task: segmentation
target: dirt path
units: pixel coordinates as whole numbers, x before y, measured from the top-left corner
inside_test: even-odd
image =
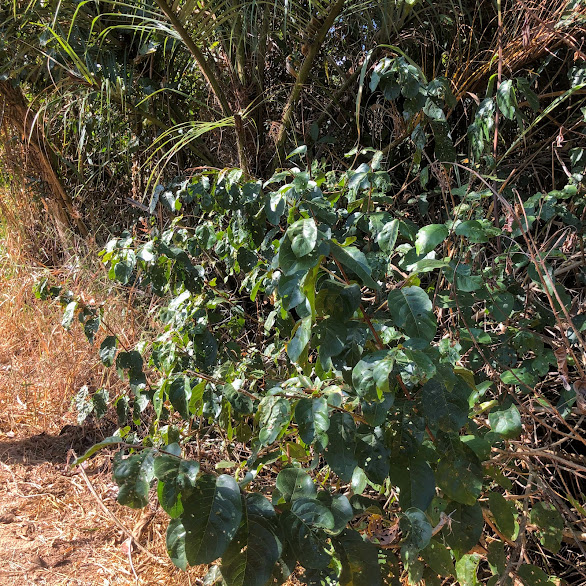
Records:
[[[0,586],[45,585],[73,585],[192,584],[201,583],[202,569],[193,568],[186,574],[175,569],[164,552],[165,515],[160,511],[133,511],[116,504],[117,487],[111,478],[109,455],[101,455],[90,462],[85,473],[97,496],[92,495],[83,474],[70,468],[66,462],[69,449],[81,454],[92,441],[79,426],[66,426],[58,436],[45,433],[31,434],[29,428],[5,432],[0,426],[0,561]],[[134,546],[129,555],[127,538],[130,531],[141,532],[140,542],[153,554],[147,555]]]

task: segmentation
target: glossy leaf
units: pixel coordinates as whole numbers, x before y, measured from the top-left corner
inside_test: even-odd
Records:
[[[179,516],[183,511],[183,507],[181,503],[181,499],[190,494],[195,486],[197,476],[199,472],[199,463],[194,461],[183,459],[179,457],[164,454],[155,458],[154,465],[154,475],[159,479],[158,494],[159,501],[163,509],[173,518]]]
[[[332,530],[335,525],[334,517],[329,509],[317,500],[304,497],[300,497],[293,502],[290,510],[283,513],[280,518],[281,526],[298,559],[305,567],[319,569],[327,566],[330,558],[326,550],[327,544],[327,538],[323,530]]]
[[[117,350],[117,340],[116,336],[109,336],[105,338],[100,347],[99,354],[101,360],[104,365],[108,367],[113,366]]]
[[[479,554],[473,553],[475,554],[468,554],[461,557],[456,564],[456,572],[459,583],[462,586],[479,586],[480,583],[477,578],[477,572],[481,557]]]
[[[167,390],[170,402],[176,410],[184,419],[188,420],[190,417],[189,405],[191,397],[191,387],[189,377],[185,376],[177,376],[168,385]]]
[[[344,266],[351,271],[361,280],[363,284],[373,289],[378,290],[379,288],[378,284],[372,279],[371,275],[372,271],[364,254],[357,248],[353,246],[344,247],[332,242],[331,245],[331,252],[334,258]]]
[[[359,464],[355,454],[356,448],[356,439],[355,435],[356,427],[352,416],[348,413],[334,412],[330,419],[330,426],[327,433],[328,439],[328,444],[324,456],[328,464],[337,475],[345,482],[350,482],[355,468]]]
[[[261,402],[259,407],[260,413],[260,427],[259,440],[262,445],[268,445],[273,443],[277,438],[281,432],[288,424],[291,416],[290,407],[290,403],[284,398],[273,396],[266,396]]]
[[[421,288],[414,286],[392,290],[388,297],[388,305],[394,324],[405,332],[410,338],[418,338],[430,342],[435,336],[437,326],[435,318],[432,311],[432,304],[426,293]]]
[[[151,449],[146,449],[125,458],[120,453],[114,463],[113,472],[113,476],[119,488],[117,500],[119,503],[132,508],[140,508],[145,507],[148,503],[148,496],[151,482],[154,477],[154,453]]]
[[[418,232],[415,243],[416,251],[418,255],[423,255],[427,254],[433,250],[446,239],[449,233],[447,227],[443,224],[433,224],[422,227]]]
[[[240,489],[232,477],[222,475],[216,478],[210,475],[203,475],[197,480],[194,490],[183,502],[184,512],[179,518],[171,520],[167,532],[167,549],[172,560],[178,567],[185,569],[187,564],[192,565],[211,563],[223,554],[236,533],[240,524],[242,513]]]
[[[392,353],[383,351],[378,352],[365,356],[354,368],[352,372],[352,379],[353,385],[359,397],[367,401],[379,401],[383,399],[383,394],[389,392],[389,377],[393,369],[394,363],[394,357]]]
[[[492,430],[507,439],[516,439],[522,432],[522,425],[520,413],[517,407],[512,403],[508,408],[502,407],[491,411],[488,416],[489,422]]]
[[[318,233],[317,227],[313,219],[302,219],[292,224],[287,231],[287,235],[291,242],[291,248],[296,257],[299,258],[304,257],[315,249],[317,243]]]
[[[221,572],[227,586],[264,586],[269,580],[272,574],[276,563],[282,552],[282,545],[276,534],[271,518],[275,516],[274,511],[267,500],[259,494],[250,493],[244,501],[243,518],[239,529],[222,557]],[[265,503],[259,503],[263,499]]]
[[[323,438],[330,425],[327,401],[326,397],[319,397],[312,399],[301,399],[297,404],[295,408],[295,420],[299,428],[299,434],[304,443],[311,444],[315,438]]]
[[[430,542],[432,535],[432,527],[424,512],[419,509],[414,508],[410,508],[404,511],[400,524],[401,530],[403,533],[403,542],[414,547],[420,551],[427,547]]]
[[[305,472],[299,468],[290,467],[283,470],[278,474],[276,481],[276,488],[287,503],[302,497],[315,498],[317,493],[316,488],[310,476]]]

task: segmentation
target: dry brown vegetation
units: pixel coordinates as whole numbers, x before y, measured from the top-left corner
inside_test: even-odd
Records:
[[[155,508],[135,512],[116,503],[117,488],[111,477],[111,458],[106,452],[92,460],[84,470],[72,470],[69,463],[74,452],[80,453],[109,433],[115,424],[107,418],[78,425],[72,399],[81,386],[106,386],[111,394],[121,391],[118,383],[107,378],[96,353],[78,327],[66,332],[61,325],[61,307],[36,300],[32,290],[35,280],[51,270],[40,261],[47,254],[39,246],[43,235],[50,240],[50,234],[37,233],[34,242],[26,228],[40,224],[30,192],[17,206],[13,194],[4,189],[1,194],[4,219],[0,259],[0,558],[4,560],[0,575],[0,584],[103,585],[148,584],[196,584],[205,569],[196,567],[182,573],[175,568],[165,552],[166,515]],[[60,271],[52,270],[53,276],[71,288],[99,293],[106,280],[102,267],[91,261],[88,251],[80,260],[81,249],[69,251],[69,260]],[[133,308],[122,294],[114,297],[119,323],[112,324],[132,343],[136,342],[146,324],[135,319],[123,319]],[[132,534],[137,538],[130,551],[128,539]]]

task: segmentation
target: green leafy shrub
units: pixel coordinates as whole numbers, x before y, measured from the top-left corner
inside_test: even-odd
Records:
[[[153,226],[147,239],[126,234],[110,242],[101,256],[113,279],[167,299],[159,317],[164,331],[135,349],[121,348],[112,332],[101,341],[100,358],[129,381],[132,395],[116,400],[121,429],[102,445],[121,444],[113,466],[121,505],[145,507],[154,481],[159,501],[170,518],[167,536],[168,553],[178,567],[220,561],[220,571],[227,584],[264,584],[271,579],[281,582],[301,563],[309,583],[331,580],[344,584],[399,583],[398,557],[412,584],[454,575],[463,583],[475,575],[481,557],[470,551],[479,543],[487,516],[503,540],[490,543],[490,584],[509,572],[504,551],[519,535],[522,510],[501,495],[511,484],[491,456],[524,432],[515,397],[532,391],[537,375],[556,361],[538,333],[554,318],[551,308],[535,302],[530,324],[527,319],[525,291],[508,272],[504,255],[488,268],[471,260],[488,241],[511,235],[480,218],[418,226],[385,199],[392,179],[373,161],[347,173],[323,172],[318,166],[281,172],[265,183],[246,181],[238,170],[196,177],[169,191],[170,211],[182,211],[164,232]],[[101,312],[42,283],[38,296],[61,295],[67,328],[77,315],[91,341],[98,332]],[[539,501],[530,511],[544,547],[557,551],[564,523],[556,509]],[[219,443],[231,460],[219,462],[183,456],[205,440]],[[485,397],[498,382],[480,364],[478,355],[496,367],[507,364],[500,377],[512,393],[488,402]],[[584,205],[571,186],[550,196],[552,214],[571,214],[565,204]],[[519,269],[548,294],[538,269],[548,266],[545,258],[533,266],[523,254]],[[140,438],[132,428],[146,409],[153,415],[148,435]],[[442,339],[438,335],[438,314],[458,308]],[[524,241],[509,238],[508,258],[522,254]],[[565,395],[557,408],[566,409],[573,399]],[[524,208],[533,211],[536,199],[530,197]],[[567,293],[556,283],[559,297]]]

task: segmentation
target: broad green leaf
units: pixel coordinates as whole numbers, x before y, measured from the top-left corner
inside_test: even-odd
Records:
[[[564,521],[560,514],[553,504],[544,502],[538,502],[532,508],[530,514],[530,522],[538,527],[537,533],[540,543],[546,548],[554,553],[558,552],[560,548],[563,535]]]
[[[350,482],[355,468],[359,465],[355,454],[356,448],[356,426],[350,413],[334,412],[330,419],[330,426],[327,433],[328,439],[328,444],[324,454],[327,463],[338,476],[345,482]]]
[[[475,553],[473,554],[468,554],[461,557],[456,564],[456,572],[459,584],[462,586],[478,586],[480,583],[477,578],[477,571],[481,558],[480,554]]]
[[[297,362],[308,344],[311,336],[312,319],[311,316],[307,316],[298,322],[297,328],[294,335],[287,345],[287,354],[292,362]]]
[[[367,483],[367,479],[363,469],[358,466],[354,469],[352,476],[351,483],[351,488],[354,495],[361,495],[366,488]]]
[[[100,346],[99,355],[102,362],[105,366],[110,367],[114,364],[114,362],[117,350],[117,340],[116,336],[107,336],[104,340]]]
[[[447,227],[443,224],[433,224],[423,227],[418,231],[415,243],[416,253],[419,255],[423,255],[427,254],[433,250],[446,239],[449,233]]]
[[[281,241],[278,258],[279,266],[285,275],[291,275],[300,271],[306,271],[318,265],[321,257],[329,254],[330,247],[327,243],[323,242],[314,248],[311,252],[300,258],[296,256],[292,248],[291,240],[286,235]]]
[[[329,505],[334,518],[334,526],[330,533],[336,535],[345,529],[347,525],[352,519],[354,515],[353,510],[347,497],[341,494],[333,495],[332,501]]]
[[[332,368],[331,358],[340,354],[344,349],[346,345],[347,333],[346,325],[337,318],[329,318],[320,322],[315,329],[315,337],[312,346],[319,346],[319,356],[322,366],[326,371]]]
[[[288,311],[296,307],[305,300],[305,296],[303,293],[301,284],[303,279],[306,275],[308,271],[299,271],[290,275],[282,275],[279,280],[278,285],[278,292],[282,302],[283,308]]]
[[[401,329],[411,338],[418,338],[426,341],[431,342],[435,336],[437,326],[435,317],[432,311],[432,304],[427,294],[419,287],[413,286],[392,290],[388,297],[388,305],[394,324]]]
[[[383,397],[382,401],[366,402],[368,401],[361,401],[361,407],[363,416],[367,423],[373,427],[381,426],[386,420],[388,411],[393,404],[395,396],[391,393],[386,393]]]
[[[503,80],[500,84],[496,94],[497,105],[500,111],[507,119],[512,120],[514,119],[517,108],[517,102],[515,89],[514,89],[512,80]]]
[[[301,219],[291,225],[286,232],[291,242],[291,248],[296,257],[301,258],[313,251],[317,244],[318,232],[317,227],[314,220],[312,218],[308,219]]]
[[[108,409],[109,395],[108,390],[104,388],[97,390],[92,397],[92,402],[95,414],[98,419],[102,419],[106,414]]]
[[[141,355],[138,351],[134,350],[129,352],[120,352],[116,359],[116,367],[120,370],[128,370],[132,373],[133,372],[138,372],[142,371],[143,364],[143,360]]]
[[[189,405],[191,397],[191,389],[189,377],[180,375],[174,378],[168,385],[167,390],[170,402],[179,414],[186,420],[190,419],[191,415],[189,409]]]
[[[416,508],[408,508],[403,514],[400,521],[400,525],[403,536],[403,542],[414,547],[420,551],[427,547],[430,542],[432,535],[432,527],[424,512]]]
[[[171,518],[178,517],[183,511],[183,507],[181,503],[181,499],[188,495],[194,488],[199,470],[199,463],[191,460],[185,460],[179,457],[164,454],[155,458],[154,465],[154,475],[159,479],[158,492],[158,498],[162,507]]]
[[[425,584],[425,586],[442,586],[443,581],[434,570],[430,567],[425,567],[422,578],[422,584]]]
[[[520,413],[516,405],[512,404],[507,408],[501,407],[494,410],[489,413],[488,417],[491,429],[496,433],[498,433],[507,439],[514,439],[520,436],[522,432],[522,423]]]
[[[505,551],[504,542],[496,540],[488,544],[487,548],[488,552],[487,559],[491,572],[498,577],[502,576],[505,573],[507,558]]]
[[[484,523],[482,509],[480,505],[476,502],[473,506],[469,506],[454,502],[447,503],[446,510],[451,519],[451,523],[446,525],[442,530],[442,534],[446,543],[454,552],[457,559],[471,550],[478,542],[482,533]]]
[[[316,498],[316,488],[310,476],[305,472],[298,468],[291,467],[283,469],[278,475],[276,481],[276,487],[280,494],[286,502],[290,502],[302,497]]]
[[[514,385],[518,386],[521,392],[526,393],[531,391],[539,379],[534,372],[532,367],[524,366],[517,368],[512,368],[500,374],[501,381],[505,384]]]
[[[370,433],[357,435],[358,441],[357,441],[355,454],[369,480],[379,485],[383,485],[389,474],[390,460],[390,451],[386,444],[381,428],[375,428]]]
[[[379,401],[383,399],[383,394],[389,392],[389,377],[393,369],[394,363],[394,357],[392,353],[388,351],[380,351],[366,356],[356,364],[352,372],[352,383],[359,397],[367,401]]]
[[[376,241],[382,251],[389,255],[393,252],[398,235],[399,227],[399,221],[395,219],[385,224],[382,230],[376,235]]]
[[[197,481],[193,491],[183,502],[184,512],[179,518],[171,520],[167,532],[167,550],[172,560],[178,567],[185,569],[187,565],[208,564],[222,556],[235,534],[240,524],[242,513],[242,506],[240,490],[235,480],[231,476],[223,475],[216,478],[210,475],[203,475]]]
[[[553,586],[559,583],[559,581],[550,578],[542,569],[537,566],[528,564],[524,564],[518,568],[518,575],[526,586]]]
[[[342,568],[339,580],[340,586],[378,586],[382,584],[376,547],[372,544],[364,540],[357,531],[346,529],[334,540],[334,546],[339,556]]]
[[[317,500],[304,497],[300,497],[293,502],[290,510],[282,513],[280,517],[280,524],[282,529],[301,564],[305,567],[319,569],[327,566],[330,560],[330,556],[326,550],[327,546],[327,539],[322,530],[332,530],[335,525],[334,517],[330,510]]]
[[[437,378],[434,378],[425,383],[421,390],[421,399],[423,408],[423,412],[430,426],[434,428],[436,427],[446,432],[457,432],[465,425],[468,419],[469,406],[468,405],[468,394],[465,383],[460,379],[459,383],[455,384],[453,390],[448,390],[443,382]]]
[[[455,234],[467,238],[472,243],[483,243],[488,242],[489,238],[487,231],[482,223],[476,220],[467,220],[457,224],[455,230]]]
[[[247,415],[253,413],[254,409],[254,404],[252,398],[246,394],[239,391],[240,385],[243,382],[239,379],[232,384],[231,383],[224,385],[222,392],[223,396],[228,400],[237,414]]]
[[[119,486],[119,490],[117,500],[120,504],[125,505],[131,508],[140,508],[145,507],[148,503],[148,496],[151,482],[154,477],[154,452],[148,448],[124,458],[120,452],[114,460],[113,473],[114,479]]]
[[[454,563],[450,552],[445,545],[436,539],[431,539],[430,543],[421,551],[421,555],[427,564],[433,569],[435,573],[443,577],[453,576],[455,573]]]
[[[473,507],[482,490],[482,486],[483,474],[482,467],[477,457],[471,449],[462,444],[462,449],[441,458],[436,471],[436,479],[438,486],[446,496],[456,501]]]
[[[269,222],[274,225],[278,225],[286,207],[286,194],[280,191],[267,194],[265,204],[265,213]]]
[[[299,434],[304,443],[311,444],[317,436],[318,439],[323,437],[329,428],[330,423],[329,418],[327,400],[324,396],[312,399],[306,398],[300,400],[295,407],[295,420],[299,429]]]
[[[283,429],[288,425],[291,414],[289,401],[283,398],[274,396],[267,396],[262,399],[259,406],[260,414],[259,425],[260,423],[259,441],[265,446],[273,443],[277,438]]]
[[[326,281],[322,286],[316,297],[315,305],[317,314],[321,316],[328,316],[336,318],[338,321],[351,319],[361,302],[361,294],[360,287],[356,284],[346,285],[333,281]]]
[[[338,262],[351,271],[361,280],[364,285],[376,290],[380,289],[379,285],[372,279],[371,274],[372,270],[363,252],[353,246],[343,247],[331,241],[330,246],[332,255]]]
[[[275,514],[270,504],[261,494],[251,493],[244,500],[243,518],[239,529],[222,557],[221,572],[227,586],[264,586],[269,581],[276,563],[282,552],[282,545],[270,520]],[[259,513],[269,509],[272,514],[268,517]],[[266,501],[265,505],[257,506],[260,499]]]
[[[514,311],[514,304],[515,300],[513,295],[508,292],[501,292],[494,295],[488,305],[489,310],[494,317],[499,322],[503,322],[507,320]]]
[[[405,510],[412,507],[422,510],[426,510],[430,504],[435,494],[436,490],[435,475],[428,462],[421,455],[417,455],[412,457],[403,457],[391,460],[390,476],[392,483],[399,488],[399,500],[401,507]]]
[[[494,517],[497,527],[505,537],[512,541],[516,540],[519,529],[517,521],[517,512],[514,503],[506,500],[501,493],[491,492],[488,495],[489,508]]]

